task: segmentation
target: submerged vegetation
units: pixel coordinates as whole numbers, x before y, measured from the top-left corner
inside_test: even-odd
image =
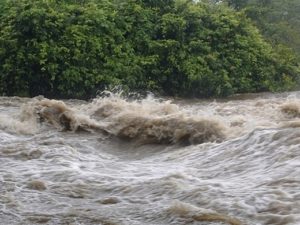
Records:
[[[70,0],[66,1],[42,0],[31,1],[27,0],[0,0],[0,94],[30,96],[41,94],[52,97],[89,97],[108,87],[121,86],[126,90],[137,91],[152,91],[167,95],[202,97],[213,96],[226,96],[234,93],[291,90],[297,83],[299,68],[294,53],[284,48],[278,48],[266,41],[244,11],[238,12],[222,4],[215,4],[185,0]]]

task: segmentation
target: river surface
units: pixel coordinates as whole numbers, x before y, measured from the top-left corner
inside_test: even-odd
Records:
[[[187,225],[300,225],[300,92],[293,93],[240,95],[224,100],[193,100],[148,98],[136,100],[123,98],[118,95],[110,94],[89,101],[69,100],[61,101],[46,99],[41,96],[34,98],[0,97],[0,225],[30,225],[34,224],[61,225]]]

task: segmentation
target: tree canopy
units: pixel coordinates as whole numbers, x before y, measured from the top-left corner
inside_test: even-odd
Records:
[[[257,29],[243,12],[237,12],[225,6],[187,0],[72,0],[65,1],[55,0],[17,0],[0,0],[0,94],[30,96],[41,94],[52,97],[90,97],[107,87],[120,85],[125,89],[133,91],[154,91],[165,95],[203,97],[212,96],[226,96],[234,93],[267,91],[288,90],[295,87],[299,71],[299,67],[295,58],[288,50],[277,50],[265,41]]]
[[[285,45],[291,48],[297,55],[300,59],[300,0],[226,0],[227,3],[235,9],[244,11],[246,15],[254,21],[256,25],[262,33],[273,46],[280,44]]]

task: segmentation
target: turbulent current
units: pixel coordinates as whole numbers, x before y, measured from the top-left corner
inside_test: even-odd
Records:
[[[229,99],[210,100],[159,99],[152,97],[137,100],[128,99],[112,94],[89,101],[69,100],[62,101],[47,99],[40,96],[34,98],[0,97],[0,225],[28,225],[37,224],[60,225],[189,225],[300,225],[300,92],[279,94],[239,95]]]

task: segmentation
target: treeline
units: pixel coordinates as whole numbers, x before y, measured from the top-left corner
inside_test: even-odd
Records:
[[[280,47],[280,45],[284,45],[289,47],[297,56],[300,60],[300,0],[224,0],[223,3],[226,3],[230,6],[239,11],[243,11],[255,24],[259,29],[267,40],[276,48]]]
[[[265,41],[244,12],[237,12],[221,4],[213,4],[188,0],[37,0],[0,0],[0,94],[7,95],[33,96],[40,94],[50,97],[89,97],[106,88],[120,86],[125,90],[136,91],[153,91],[164,95],[201,97],[214,96],[226,96],[234,93],[289,90],[296,86],[299,72],[299,67],[293,54],[288,51],[278,51]]]

